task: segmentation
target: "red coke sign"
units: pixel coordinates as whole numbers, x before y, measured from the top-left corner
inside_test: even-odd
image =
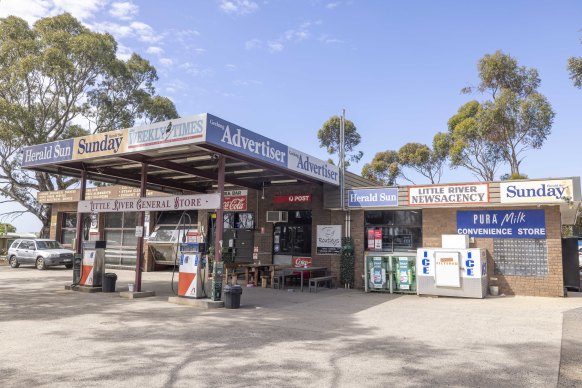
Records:
[[[292,261],[293,267],[297,268],[310,267],[312,266],[312,258],[310,257],[293,257]]]
[[[224,194],[223,209],[226,211],[247,211],[247,198],[248,190],[233,190],[231,191],[225,191]]]
[[[284,195],[274,196],[273,198],[273,202],[276,203],[309,203],[313,200],[311,194],[298,194],[296,195]]]

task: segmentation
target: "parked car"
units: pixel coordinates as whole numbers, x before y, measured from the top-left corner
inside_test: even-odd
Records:
[[[65,248],[58,242],[54,240],[44,239],[17,239],[12,244],[9,249],[7,254],[10,266],[17,269],[21,264],[25,265],[28,264],[36,266],[36,269],[43,270],[50,266],[54,266],[63,265],[67,268],[72,268],[73,264],[74,252]]]

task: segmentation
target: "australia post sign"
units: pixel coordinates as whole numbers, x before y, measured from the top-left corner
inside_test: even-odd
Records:
[[[125,212],[142,211],[163,211],[184,210],[207,209],[217,209],[220,205],[220,196],[217,192],[213,194],[206,194],[175,196],[154,197],[136,198],[92,200],[79,201],[77,211],[81,213]]]

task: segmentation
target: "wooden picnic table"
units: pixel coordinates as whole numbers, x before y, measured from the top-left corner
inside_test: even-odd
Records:
[[[267,264],[250,263],[246,264],[239,264],[239,268],[245,269],[245,280],[246,284],[249,284],[249,274],[251,271],[254,275],[255,281],[255,285],[258,285],[258,281],[259,277],[261,271],[265,272],[269,272],[271,281],[270,283],[272,288],[274,277],[275,272],[279,266],[278,264]]]

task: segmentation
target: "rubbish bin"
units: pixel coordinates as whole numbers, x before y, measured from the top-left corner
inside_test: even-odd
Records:
[[[225,301],[225,308],[236,309],[240,307],[240,302],[242,291],[242,287],[239,285],[227,285],[224,287]]]
[[[115,292],[115,288],[116,284],[117,276],[115,273],[105,273],[103,281],[102,290],[102,292]]]

